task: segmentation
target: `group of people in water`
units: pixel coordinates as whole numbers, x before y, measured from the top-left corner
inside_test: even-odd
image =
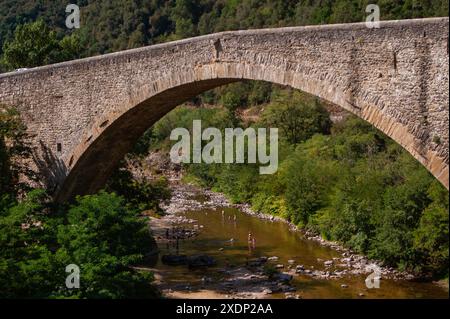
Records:
[[[225,219],[225,213],[223,209],[222,212],[222,219]],[[235,222],[237,222],[237,217],[238,216],[234,215],[233,220]],[[228,220],[232,221],[231,220],[232,218],[230,214],[228,217]]]
[[[165,238],[167,241],[167,249],[170,249],[170,244],[168,243],[173,243],[173,245],[176,251],[177,256],[179,252],[179,239],[183,240],[188,239],[196,235],[195,231],[188,230],[184,227],[172,226],[172,228],[171,229],[167,228],[165,230]]]
[[[197,234],[194,231],[188,230],[184,227],[172,226],[172,228],[165,228],[165,238],[167,241],[168,250],[170,245],[169,243],[173,243],[173,245],[178,255],[179,249],[179,240],[189,239]],[[256,248],[256,239],[250,230],[248,236],[248,247],[249,255],[251,255]],[[229,215],[227,220],[233,220],[234,223],[237,223],[237,217],[235,213],[234,216]],[[228,241],[233,245],[235,241],[233,237]],[[223,221],[225,218],[225,213],[222,209],[222,215]]]
[[[249,230],[248,237],[248,242],[249,254],[251,254],[256,247],[256,239],[254,235]],[[235,213],[232,219],[231,215],[228,216],[228,220],[234,219],[233,220],[236,224],[237,222],[237,217]],[[225,213],[223,209],[222,212],[222,218],[225,219]],[[234,243],[234,239],[233,238],[229,240],[232,244]]]
[[[171,240],[188,239],[194,236],[196,234],[192,231],[188,230],[184,227],[178,227],[172,226],[172,229],[166,228],[165,233],[165,237],[167,240]]]

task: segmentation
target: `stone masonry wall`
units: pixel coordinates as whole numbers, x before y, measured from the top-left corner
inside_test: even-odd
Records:
[[[75,195],[93,192],[101,187],[118,162],[147,128],[177,105],[208,89],[243,79],[262,80],[289,86],[310,93],[342,107],[371,123],[403,146],[448,188],[449,69],[448,42],[448,18],[425,19],[382,22],[380,29],[368,29],[364,23],[226,32],[32,69],[0,75],[0,103],[17,107],[34,138],[35,156],[33,164],[42,177],[42,182],[53,191],[58,199],[65,200]]]

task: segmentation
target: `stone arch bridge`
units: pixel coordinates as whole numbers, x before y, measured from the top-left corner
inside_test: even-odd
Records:
[[[448,160],[449,92],[448,18],[434,18],[382,22],[379,29],[369,29],[362,23],[225,32],[89,58],[0,75],[0,103],[18,108],[28,128],[35,149],[33,164],[45,185],[51,189],[58,200],[67,200],[75,195],[94,192],[103,186],[109,175],[146,129],[179,104],[205,91],[221,85],[245,79],[267,81],[296,88],[331,102],[369,122],[399,143],[430,171],[448,190],[449,182]]]

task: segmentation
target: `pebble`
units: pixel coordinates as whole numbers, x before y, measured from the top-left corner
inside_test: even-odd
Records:
[[[268,289],[264,289],[262,292],[267,295],[268,294],[272,294],[273,293],[272,290]]]

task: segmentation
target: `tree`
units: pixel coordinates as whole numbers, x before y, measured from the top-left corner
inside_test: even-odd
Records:
[[[69,210],[67,214],[67,223],[59,226],[57,235],[58,243],[61,247],[56,254],[59,263],[64,265],[73,264],[79,265],[82,278],[82,285],[75,293],[78,298],[133,298],[154,297],[158,294],[151,284],[152,274],[148,272],[141,272],[134,270],[132,266],[141,263],[146,255],[154,245],[154,241],[148,229],[146,222],[138,217],[138,212],[127,207],[123,198],[112,193],[101,192],[97,195],[79,197],[76,202]]]
[[[328,134],[330,130],[331,124],[328,113],[316,100],[309,102],[302,99],[301,94],[289,92],[281,95],[272,102],[268,107],[266,111],[263,115],[263,121],[269,126],[279,128],[288,142],[292,144],[297,144],[309,138],[318,133]]]
[[[151,272],[142,272],[135,270],[133,266],[143,262],[145,256],[155,245],[145,220],[139,217],[137,211],[130,209],[122,197],[102,192],[97,195],[80,197],[68,210],[66,206],[54,207],[44,190],[32,190],[22,202],[0,206],[0,286],[0,298],[135,298],[158,297],[159,293],[152,285],[153,276]],[[80,289],[70,290],[65,286],[66,268],[70,264],[79,265],[81,281]]]
[[[2,63],[8,68],[13,69],[34,67],[59,62],[72,59],[79,57],[81,50],[80,39],[74,35],[65,37],[60,42],[57,38],[56,32],[50,29],[42,19],[38,21],[18,26],[15,31],[13,40],[5,43],[3,47],[4,54]]]
[[[419,226],[414,233],[414,242],[415,246],[422,255],[425,270],[439,275],[448,277],[449,263],[449,201],[448,192],[439,185],[435,180],[430,186],[428,190],[428,195],[432,202],[424,211],[420,219]]]
[[[50,217],[49,197],[41,189],[30,192],[24,201],[15,205],[11,203],[9,208],[0,211],[0,284],[2,288],[0,292],[0,298],[33,298],[48,297],[59,283],[64,283],[63,268],[58,271],[55,263],[54,256],[49,247],[55,247],[55,228],[50,227],[50,219],[57,220],[56,216]]]
[[[55,32],[50,30],[43,20],[38,20],[37,22],[21,25],[16,28],[14,35],[14,39],[10,42],[6,42],[3,49],[4,51],[4,63],[9,67],[14,69],[32,67],[53,63],[58,59],[56,55],[59,47]]]
[[[107,189],[117,193],[127,199],[127,205],[131,208],[139,211],[152,210],[157,213],[163,212],[159,205],[160,201],[164,201],[170,199],[171,193],[169,189],[167,180],[163,177],[157,180],[149,181],[136,181],[133,177],[130,171],[123,167],[121,167],[112,175],[108,182]]]
[[[25,126],[21,120],[18,111],[12,108],[0,105],[0,194],[8,194],[14,197],[30,188],[18,178],[21,176],[33,180],[35,176],[26,163],[26,160],[30,158],[31,153],[31,149],[28,143],[28,137]]]

